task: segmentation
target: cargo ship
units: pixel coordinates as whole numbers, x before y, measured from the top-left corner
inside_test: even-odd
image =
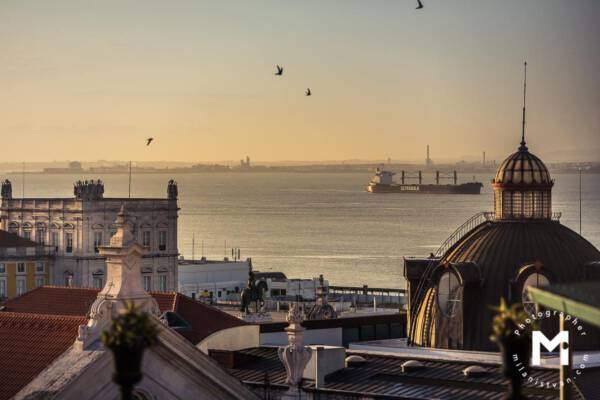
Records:
[[[378,167],[376,172],[366,188],[367,191],[373,193],[406,193],[429,194],[480,194],[483,186],[482,182],[470,182],[459,184],[457,182],[457,174],[455,170],[451,176],[447,176],[441,175],[439,171],[436,171],[436,184],[422,184],[422,171],[418,171],[418,176],[409,175],[402,171],[401,183],[396,183],[392,177],[396,174],[390,171],[386,171]],[[440,179],[453,179],[453,184],[440,184]],[[410,179],[416,179],[419,183],[406,183]]]

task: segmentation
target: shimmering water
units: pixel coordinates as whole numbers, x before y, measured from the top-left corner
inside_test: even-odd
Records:
[[[426,255],[435,250],[458,226],[475,213],[492,209],[491,175],[481,175],[476,178],[484,183],[483,195],[453,195],[369,194],[363,190],[371,174],[213,173],[212,174],[134,175],[132,195],[136,197],[165,197],[168,178],[178,180],[180,194],[179,251],[188,258],[192,253],[192,232],[196,239],[195,257],[223,258],[232,246],[241,248],[242,257],[252,257],[255,269],[281,271],[292,277],[311,277],[323,273],[332,283],[342,285],[367,285],[382,287],[404,287],[402,276],[402,256],[407,255]],[[128,179],[126,175],[85,176],[63,175],[26,175],[25,197],[45,196],[50,197],[72,196],[72,182],[78,179],[102,178],[105,182],[105,197],[127,197]],[[553,192],[553,209],[563,213],[562,223],[579,231],[579,179],[577,175],[552,175],[556,182]],[[583,175],[583,236],[600,248],[600,175]],[[21,176],[1,175],[12,180],[14,197],[21,197]]]

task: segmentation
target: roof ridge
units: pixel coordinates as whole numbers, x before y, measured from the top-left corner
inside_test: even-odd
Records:
[[[37,320],[83,320],[81,319],[87,320],[86,316],[78,315],[56,314],[27,313],[23,312],[3,311],[0,314],[0,320],[5,317],[10,318],[18,318],[22,320],[26,319]]]

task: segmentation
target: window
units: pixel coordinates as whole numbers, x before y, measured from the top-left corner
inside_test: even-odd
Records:
[[[52,230],[50,233],[50,245],[55,247],[56,250],[58,250],[59,242],[59,232],[55,230]]]
[[[17,279],[16,284],[16,294],[19,295],[25,293],[26,289],[26,284],[25,279],[24,279],[20,278],[22,279]]]
[[[66,253],[72,253],[73,249],[73,235],[71,232],[67,232],[66,234],[65,232],[65,249]]]
[[[35,269],[36,273],[43,273],[45,269],[44,267],[44,263],[42,262],[36,262],[36,265]]]
[[[540,273],[534,272],[527,277],[523,284],[522,295],[522,302],[525,313],[526,312],[529,314],[535,314],[537,310],[536,309],[536,305],[530,298],[527,290],[529,286],[538,287],[543,287],[549,285],[550,283],[547,277]]]
[[[6,278],[2,278],[4,279],[0,279],[0,299],[3,299],[7,297],[6,284]]]
[[[92,284],[94,288],[98,288],[99,289],[103,287],[103,277],[100,275],[94,275],[93,278]]]
[[[167,291],[167,276],[165,275],[159,275],[159,290],[162,291]]]
[[[94,252],[97,253],[99,252],[99,247],[102,246],[103,242],[103,232],[101,231],[95,231],[94,234]]]
[[[453,317],[458,311],[460,306],[462,294],[462,288],[458,279],[455,273],[448,271],[441,275],[438,285],[438,305],[442,313],[447,317]]]
[[[23,233],[23,237],[26,239],[31,240],[31,231],[29,230],[24,230]]]
[[[0,273],[6,273],[6,268],[5,264],[1,263],[0,264]]]
[[[143,246],[147,247],[151,247],[151,232],[149,231],[143,231],[142,234],[142,242]]]
[[[19,229],[19,225],[17,223],[13,222],[11,222],[10,224],[9,222],[8,230],[10,233],[17,234]]]
[[[149,275],[144,275],[143,278],[143,286],[145,291],[147,291],[147,292],[152,290],[151,280],[151,276]]]
[[[17,273],[24,273],[26,272],[26,268],[25,263],[18,263],[17,266]]]
[[[165,251],[167,247],[167,232],[165,231],[159,231],[159,250],[161,251]]]
[[[36,277],[35,283],[36,285],[36,287],[43,286],[45,283],[45,277]]]
[[[37,229],[35,235],[36,242],[37,242],[41,244],[45,244],[45,230],[43,229]]]

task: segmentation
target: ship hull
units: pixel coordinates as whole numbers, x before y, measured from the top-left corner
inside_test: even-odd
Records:
[[[387,185],[383,184],[371,183],[367,186],[367,191],[373,193],[401,193],[424,194],[480,194],[483,184],[479,182],[470,182],[468,183],[454,185],[420,184],[393,184]]]

